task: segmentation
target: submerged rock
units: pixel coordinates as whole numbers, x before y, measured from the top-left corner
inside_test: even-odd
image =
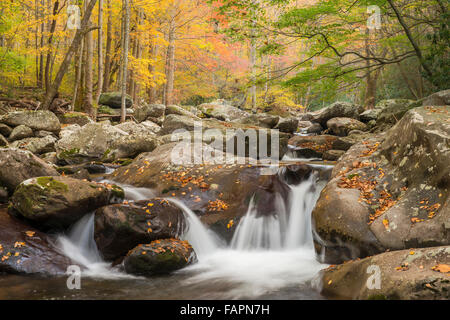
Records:
[[[148,244],[142,244],[130,251],[124,260],[124,267],[126,272],[132,274],[145,276],[149,276],[163,274],[168,274],[183,268],[191,264],[197,260],[196,255],[192,247],[187,241],[183,241],[176,239],[163,239],[161,240],[156,240]]]
[[[322,294],[330,298],[371,300],[448,300],[450,296],[450,282],[447,271],[440,269],[439,265],[450,265],[450,246],[421,249],[413,249],[382,253],[378,255],[355,261],[350,261],[342,265],[334,266],[322,271]]]
[[[120,187],[84,181],[67,177],[59,176],[61,177],[40,177],[27,180],[18,186],[11,199],[12,205],[12,212],[18,214],[31,221],[39,227],[45,229],[65,229],[78,220],[84,215],[102,206],[122,201],[124,197],[124,192]]]
[[[4,186],[11,195],[17,186],[24,181],[30,178],[44,176],[57,176],[58,172],[51,166],[28,151],[10,148],[0,148],[0,186]]]
[[[97,210],[95,214],[95,230],[94,237],[98,248],[105,259],[111,261],[123,256],[130,250],[142,243],[147,243],[159,239],[179,237],[182,235],[185,229],[185,223],[183,213],[181,209],[166,200],[160,199],[150,199],[145,201],[140,201],[133,203],[112,205],[103,207]]]

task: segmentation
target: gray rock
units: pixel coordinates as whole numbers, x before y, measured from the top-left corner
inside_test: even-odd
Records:
[[[68,112],[63,114],[59,114],[58,117],[61,123],[64,124],[77,124],[81,126],[85,125],[86,124],[95,122],[85,113],[77,112]],[[98,112],[101,113],[103,112]]]
[[[119,109],[121,108],[121,104],[122,94],[119,92],[109,92],[105,93],[102,93],[99,98],[99,103],[100,105],[104,105],[115,109]],[[132,98],[128,95],[126,95],[126,108],[130,108],[133,104],[133,102]]]
[[[11,147],[16,148],[28,150],[34,154],[41,154],[55,151],[55,142],[58,140],[54,136],[50,135],[41,138],[28,138],[20,140],[14,141],[11,145]]]
[[[338,161],[341,156],[345,154],[345,151],[341,150],[328,150],[324,152],[322,158],[324,159],[322,160],[334,161]]]
[[[0,135],[1,135],[7,138],[9,137],[13,129],[7,125],[2,123],[0,123]]]
[[[240,123],[243,124],[252,125],[264,128],[273,129],[278,124],[280,117],[264,113],[258,113],[256,114],[252,114],[244,118],[234,120],[234,122]]]
[[[424,99],[422,105],[425,106],[437,106],[450,105],[450,89],[442,91],[438,92],[437,92]]]
[[[393,99],[389,100],[384,100],[379,102],[376,107],[378,109],[382,109],[378,116],[377,121],[377,125],[384,124],[394,124],[398,122],[404,115],[408,111],[413,108],[420,106],[421,104],[420,102],[416,102],[412,100],[400,99]]]
[[[327,126],[331,131],[333,133],[336,135],[341,136],[347,136],[351,130],[359,130],[363,131],[367,129],[367,126],[363,123],[357,120],[351,118],[339,117],[337,118],[333,118],[327,121]]]
[[[329,106],[318,111],[312,114],[313,118],[309,121],[317,122],[321,124],[322,126],[326,126],[327,121],[333,118],[340,117],[344,117],[359,120],[359,114],[363,111],[363,107],[361,106],[345,102],[335,102]]]
[[[217,100],[212,102],[199,105],[198,108],[204,114],[208,117],[216,118],[216,119],[224,121],[230,121],[247,117],[250,115],[246,112],[230,105],[224,100]]]
[[[370,120],[375,120],[375,122],[378,118],[378,117],[382,110],[381,108],[376,108],[368,110],[367,110],[360,114],[360,119],[361,121],[366,123],[372,121]]]
[[[8,146],[8,141],[3,137],[4,136],[0,134],[0,147],[4,147]]]
[[[0,123],[2,123],[15,127],[20,125],[24,125],[34,130],[44,130],[53,132],[57,133],[61,130],[61,125],[59,120],[53,112],[47,111],[14,111],[6,114],[0,117]]]
[[[11,194],[19,184],[23,181],[33,177],[46,176],[55,176],[59,174],[54,168],[28,151],[10,148],[6,149],[0,148],[0,185],[5,186],[10,194]]]
[[[179,106],[175,105],[168,105],[165,111],[165,115],[173,114],[187,116],[195,118],[197,117],[195,114]]]
[[[33,130],[30,128],[24,125],[20,125],[16,127],[12,130],[12,131],[9,138],[10,141],[14,141],[32,137],[34,136]]]
[[[278,123],[275,128],[276,130],[277,128],[280,132],[289,133],[293,133],[297,131],[298,125],[298,120],[293,118],[280,118],[279,122]]]
[[[150,120],[158,124],[160,124],[165,114],[166,106],[161,104],[148,104],[144,103],[144,104],[140,106],[135,109],[134,117],[138,122],[142,122],[146,120]]]

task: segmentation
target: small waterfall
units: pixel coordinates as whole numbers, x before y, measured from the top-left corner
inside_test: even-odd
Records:
[[[231,248],[239,250],[259,250],[264,249],[269,250],[292,249],[303,247],[312,247],[313,241],[311,231],[311,213],[318,196],[316,185],[317,174],[311,174],[309,178],[301,183],[297,186],[290,186],[290,194],[287,207],[280,194],[276,195],[275,201],[277,209],[277,216],[272,216],[258,215],[254,204],[254,200],[252,199],[249,206],[247,214],[243,217],[235,233],[231,243]]]
[[[94,238],[94,225],[95,213],[86,215],[73,225],[67,234],[60,235],[57,239],[57,246],[62,252],[64,254],[72,260],[74,264],[79,265],[83,270],[83,275],[99,278],[133,278],[131,276],[121,273],[110,266],[111,265],[103,260],[97,248]]]
[[[216,235],[211,231],[207,229],[192,210],[191,210],[182,202],[180,200],[167,198],[167,200],[173,203],[181,209],[182,209],[185,215],[187,223],[187,230],[183,236],[183,240],[187,240],[191,244],[200,260],[205,255],[211,254],[217,250],[220,245],[220,241]]]
[[[124,190],[125,195],[125,199],[132,201],[137,201],[151,199],[155,197],[156,195],[154,191],[150,189],[146,188],[142,188],[130,186],[131,185],[122,184],[109,180],[106,179],[99,182],[103,183],[114,184],[120,187]]]

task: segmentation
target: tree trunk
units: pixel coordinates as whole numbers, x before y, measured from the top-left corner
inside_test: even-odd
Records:
[[[85,86],[83,103],[84,111],[95,121],[95,111],[93,103],[93,58],[94,54],[93,49],[93,44],[94,40],[92,30],[86,34],[85,39],[86,47],[85,45],[86,50],[85,71]]]
[[[152,83],[147,89],[149,101],[151,104],[156,102],[157,96],[157,92],[156,83]],[[156,41],[153,41],[149,49],[149,53],[150,59],[155,60],[156,60],[158,48],[155,42]],[[148,66],[148,68],[149,72],[153,80],[155,80],[155,75],[154,77],[155,71],[155,64],[151,62]]]
[[[48,91],[51,83],[51,78],[50,69],[51,63],[52,49],[52,45],[53,37],[56,27],[56,18],[55,18],[58,12],[59,6],[59,2],[60,1],[56,0],[54,4],[53,11],[53,16],[54,16],[50,27],[48,41],[47,40],[48,48],[46,59],[45,72],[45,85],[46,91]]]
[[[168,41],[169,43],[167,51],[166,60],[166,81],[165,88],[164,103],[167,107],[167,105],[173,104],[173,95],[174,83],[175,61],[175,33],[176,27],[174,19],[172,19],[169,28]]]
[[[88,23],[93,9],[95,5],[97,0],[91,0],[88,5],[84,14],[81,24],[81,28],[77,30],[74,38],[67,52],[55,78],[52,84],[47,92],[43,102],[42,107],[44,110],[48,109],[56,96],[65,74],[66,74],[73,56],[77,50],[85,33],[88,32]]]
[[[98,102],[101,92],[102,94],[103,84],[103,0],[99,0],[98,9],[98,28],[99,26],[98,33],[98,76],[97,93],[96,91],[95,101]]]
[[[103,77],[104,77],[102,89],[103,92],[107,92],[109,89],[110,85],[111,63],[111,59],[112,37],[112,28],[111,9],[111,5],[110,1],[112,0],[107,0],[107,5],[108,15],[107,26],[106,43],[105,56],[104,73]]]
[[[123,49],[122,47],[123,53],[122,71],[121,102],[121,122],[125,122],[126,118],[126,99],[127,79],[128,57],[129,34],[130,14],[129,0],[123,0],[124,21],[123,34]]]
[[[250,89],[251,103],[251,108],[253,113],[257,113],[256,96],[256,83],[255,85],[256,79],[256,50],[255,39],[252,37],[250,45],[250,58],[251,76],[251,80],[252,84]]]
[[[366,63],[366,87],[364,103],[365,105],[365,109],[372,109],[375,107],[376,93],[376,79],[374,82],[374,78],[372,74],[370,57],[372,54],[370,48],[370,31],[367,27],[366,32],[365,44],[366,58],[367,56]]]

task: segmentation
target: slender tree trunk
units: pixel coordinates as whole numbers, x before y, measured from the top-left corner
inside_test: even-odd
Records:
[[[101,92],[102,94],[103,84],[103,0],[99,0],[98,9],[98,46],[97,44],[98,50],[98,79],[97,90],[95,98],[95,102],[98,102]]]
[[[103,79],[104,77],[102,89],[103,93],[108,91],[110,86],[111,64],[111,59],[112,37],[112,28],[111,9],[111,5],[110,1],[112,0],[107,0],[107,9],[108,13],[107,28],[106,40],[105,57],[104,72]]]
[[[250,88],[251,104],[251,108],[253,113],[257,113],[256,96],[256,83],[255,85],[256,79],[256,50],[255,39],[252,37],[250,45],[250,58],[251,76],[251,80],[252,84]]]
[[[97,0],[91,0],[88,5],[84,14],[81,24],[81,28],[77,30],[74,38],[61,64],[57,74],[52,84],[47,92],[42,105],[42,109],[46,110],[50,107],[53,100],[56,96],[65,74],[66,74],[73,56],[77,50],[85,33],[87,32],[88,24],[93,9],[95,5]]]
[[[83,105],[86,113],[89,114],[92,119],[95,120],[95,111],[93,103],[93,58],[94,54],[93,45],[94,45],[93,32],[91,31],[86,34],[85,40],[86,46],[85,74],[85,80],[84,101]]]
[[[164,103],[167,107],[167,105],[173,104],[174,77],[175,69],[175,33],[176,27],[174,19],[172,19],[169,28],[168,41],[169,43],[167,51],[166,62],[166,79],[165,90]]]
[[[76,105],[78,93],[78,89],[79,89],[82,77],[82,65],[84,49],[84,39],[82,39],[78,53],[76,64],[75,73],[75,84],[73,97],[72,102],[72,106],[71,111],[74,111]]]
[[[124,45],[122,49],[123,51],[122,73],[121,100],[121,122],[125,122],[126,118],[126,102],[127,80],[128,57],[129,35],[130,13],[129,0],[123,0],[124,21],[123,34],[123,43]]]
[[[53,14],[54,18],[53,19],[50,27],[48,41],[47,40],[48,48],[46,59],[45,72],[45,87],[47,92],[49,88],[51,83],[50,65],[51,67],[52,46],[53,37],[56,27],[56,22],[57,24],[56,18],[55,18],[58,12],[59,6],[59,2],[60,1],[56,0],[54,4],[53,10]]]
[[[370,57],[372,54],[370,48],[370,31],[367,27],[366,32],[365,44],[366,58],[367,56],[366,65],[366,82],[365,101],[364,101],[366,109],[372,109],[375,107],[376,83],[372,74]]]
[[[43,83],[44,79],[43,80],[44,73],[43,75],[44,69],[44,56],[42,51],[44,47],[44,36],[45,26],[43,21],[44,17],[44,0],[41,0],[40,2],[39,17],[42,21],[40,25],[40,39],[39,46],[40,50],[39,59],[39,64],[38,83],[38,87],[41,88],[43,87]]]
[[[156,102],[157,96],[157,90],[156,83],[152,83],[147,89],[149,101],[151,104]],[[155,60],[156,60],[158,48],[155,41],[153,41],[149,49],[149,53],[150,59]],[[151,76],[154,81],[155,79],[155,75],[154,77],[155,71],[155,63],[153,62],[148,65],[148,69]]]

